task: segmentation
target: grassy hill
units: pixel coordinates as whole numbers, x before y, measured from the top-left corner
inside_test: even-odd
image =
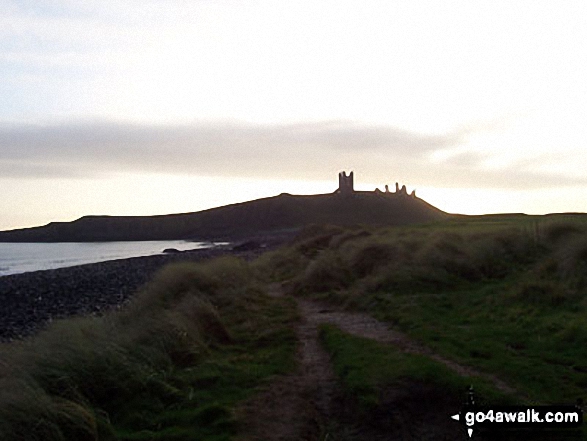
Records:
[[[442,220],[447,214],[418,198],[393,194],[387,195],[368,192],[356,192],[351,195],[330,194],[303,196],[287,194],[240,203],[197,212],[155,216],[86,216],[72,222],[54,222],[45,226],[0,232],[0,242],[57,242],[96,241],[157,240],[191,239],[204,240],[242,237],[253,234],[264,234],[279,231],[295,229],[311,224],[353,225],[358,224],[381,226],[402,225]]]

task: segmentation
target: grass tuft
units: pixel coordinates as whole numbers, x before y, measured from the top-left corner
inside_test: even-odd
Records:
[[[60,320],[33,338],[0,346],[0,440],[150,440],[227,439],[236,431],[231,409],[255,390],[260,383],[273,374],[291,369],[295,344],[291,324],[296,318],[293,305],[284,299],[274,299],[267,296],[253,269],[243,260],[228,258],[197,264],[174,264],[164,268],[122,309],[99,318],[85,317]],[[284,339],[259,337],[263,334],[283,335]]]
[[[566,240],[578,234],[585,232],[585,228],[581,225],[575,222],[567,221],[552,221],[543,226],[543,236],[546,242],[550,244],[554,244],[561,241]]]

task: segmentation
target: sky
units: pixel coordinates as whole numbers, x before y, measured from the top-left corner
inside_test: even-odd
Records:
[[[583,1],[384,1],[130,0],[0,0],[0,230],[73,220],[89,214],[146,215],[195,211],[282,193],[305,194],[334,192],[339,171],[355,171],[355,189],[371,190],[398,183],[446,212],[470,214],[521,212],[532,214],[587,211],[587,4]]]

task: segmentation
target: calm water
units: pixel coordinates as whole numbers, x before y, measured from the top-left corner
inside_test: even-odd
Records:
[[[165,248],[175,248],[179,250],[185,250],[203,248],[214,246],[210,243],[179,241],[142,241],[140,242],[107,242],[85,243],[0,243],[0,276],[38,270],[51,269],[123,258],[160,254]]]

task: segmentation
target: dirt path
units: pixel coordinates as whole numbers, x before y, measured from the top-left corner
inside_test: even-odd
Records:
[[[499,390],[506,393],[515,393],[514,389],[501,380],[494,376],[480,372],[470,367],[461,365],[453,361],[443,357],[429,349],[415,342],[402,333],[391,329],[385,324],[366,314],[353,312],[337,311],[307,300],[298,300],[298,304],[304,318],[315,326],[325,323],[331,324],[350,334],[371,339],[383,343],[391,344],[408,353],[415,353],[424,355],[446,366],[461,376],[477,376],[489,380]]]
[[[447,359],[416,343],[403,334],[391,329],[385,324],[376,320],[367,314],[341,311],[304,299],[296,299],[302,318],[296,330],[300,344],[298,350],[299,367],[296,372],[277,379],[241,409],[241,420],[249,422],[244,428],[242,440],[331,440],[330,425],[341,394],[337,387],[329,356],[320,343],[318,336],[318,326],[326,323],[335,325],[348,333],[395,346],[409,353],[423,354],[446,366],[462,376],[476,376],[488,379],[498,389],[508,393],[515,392],[512,388],[497,378]],[[281,286],[276,284],[269,287],[269,293],[273,296],[283,296]],[[349,433],[350,440],[354,434]]]
[[[294,373],[278,378],[239,411],[241,421],[246,421],[246,425],[242,428],[240,440],[289,440],[294,441],[327,439],[327,427],[331,414],[332,403],[336,393],[336,381],[331,366],[329,356],[320,343],[318,337],[317,321],[312,314],[308,315],[305,303],[299,300],[298,304],[302,318],[296,329],[299,344],[297,358],[299,362],[298,368]],[[269,294],[276,297],[283,296],[281,287],[276,284],[269,287]]]

